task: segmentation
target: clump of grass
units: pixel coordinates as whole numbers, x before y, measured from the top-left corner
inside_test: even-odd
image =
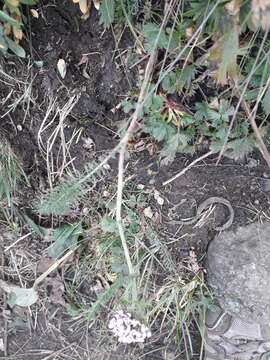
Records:
[[[11,147],[11,146],[5,136],[1,132],[0,137],[0,202],[7,201],[8,208],[11,208],[13,203],[13,199],[16,191],[19,180],[24,179],[27,183],[27,177],[20,162]]]
[[[99,321],[107,322],[110,315],[118,311],[123,311],[132,315],[131,317],[150,328],[154,338],[166,337],[168,343],[172,342],[185,351],[188,358],[194,351],[192,343],[191,325],[197,327],[203,333],[200,317],[212,303],[211,295],[204,281],[204,274],[194,253],[180,264],[173,256],[166,242],[146,219],[142,223],[141,210],[148,206],[152,194],[151,191],[131,190],[124,193],[123,206],[123,224],[135,272],[133,279],[130,277],[116,222],[114,218],[114,205],[106,198],[99,201],[99,208],[105,207],[107,214],[101,220],[99,230],[94,233],[89,228],[89,236],[91,240],[88,251],[83,251],[76,273],[72,267],[66,275],[69,312],[75,319],[78,327],[87,322],[93,324]],[[85,304],[84,295],[79,295],[82,286],[86,286],[89,300],[91,305]],[[133,304],[133,284],[135,280],[137,301]]]
[[[268,68],[270,48],[265,36],[252,28],[251,17],[251,2],[236,2],[197,0],[190,2],[183,2],[171,1],[161,26],[156,20],[160,16],[150,16],[148,24],[137,24],[136,30],[144,44],[138,53],[142,54],[139,63],[147,56],[150,58],[143,84],[144,92],[125,103],[127,112],[134,111],[132,121],[144,122],[140,128],[162,144],[161,159],[166,164],[172,162],[178,152],[190,154],[202,149],[204,144],[214,153],[219,153],[235,159],[243,158],[257,146],[252,126],[246,120],[246,105],[254,107],[252,118],[258,113],[263,124],[269,114],[269,79]],[[95,235],[95,244],[90,253],[82,257],[80,273],[84,276],[87,267],[90,279],[103,278],[98,290],[95,286],[90,286],[93,295],[91,306],[86,306],[77,296],[82,280],[76,271],[68,285],[71,300],[77,307],[72,310],[78,321],[92,321],[119,308],[131,312],[133,316],[166,333],[168,339],[173,338],[185,346],[187,358],[193,353],[192,339],[190,333],[190,327],[193,322],[200,328],[198,318],[211,303],[211,297],[205,284],[202,269],[189,267],[180,268],[165,242],[147,221],[141,224],[141,210],[145,205],[137,196],[122,198],[124,158],[125,147],[121,148],[122,140],[119,146],[104,160],[74,177],[66,178],[46,195],[38,208],[40,213],[46,215],[58,215],[69,214],[73,204],[82,201],[84,195],[96,184],[94,174],[99,182],[99,172],[104,164],[120,149],[120,154],[118,182],[118,208],[110,209],[109,217],[102,220],[102,231]],[[101,23],[108,29],[116,18],[116,10],[119,3],[130,27],[130,18],[123,4],[136,3],[131,1],[111,1],[103,0],[101,4]],[[253,39],[247,42],[245,52],[240,46],[242,33],[249,31]],[[122,139],[128,139],[134,132],[135,125]],[[154,65],[156,56],[160,60],[156,70]],[[211,90],[208,95],[204,84]],[[94,275],[89,274],[89,264]],[[78,1],[85,6],[87,1]],[[260,130],[263,138],[263,125]],[[133,265],[130,272],[129,262]],[[118,209],[119,216],[115,218]]]

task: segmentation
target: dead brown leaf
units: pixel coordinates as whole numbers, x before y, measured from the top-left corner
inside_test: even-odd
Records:
[[[225,5],[225,7],[229,14],[234,16],[238,14],[240,12],[240,8],[242,4],[242,1],[244,0],[231,0],[230,2]]]
[[[93,0],[94,5],[97,11],[98,10],[100,9],[100,5],[101,1],[99,0]]]
[[[269,30],[270,28],[270,0],[252,0],[252,19],[255,26],[261,27],[265,30]]]

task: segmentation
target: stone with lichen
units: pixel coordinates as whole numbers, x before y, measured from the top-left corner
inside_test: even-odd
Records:
[[[256,223],[243,227],[238,228],[237,231],[224,232],[216,236],[209,246],[207,258],[207,276],[208,282],[222,308],[232,315],[247,321],[265,324],[270,322],[270,222],[264,224]]]

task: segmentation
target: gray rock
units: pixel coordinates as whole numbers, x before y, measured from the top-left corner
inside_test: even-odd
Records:
[[[237,229],[237,231],[224,232],[220,234],[210,243],[208,251],[206,268],[208,282],[219,302],[221,307],[230,314],[249,322],[253,322],[265,324],[270,322],[270,222],[264,224],[256,223],[243,227]]]

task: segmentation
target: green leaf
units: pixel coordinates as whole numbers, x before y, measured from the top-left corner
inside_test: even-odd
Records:
[[[160,141],[166,140],[170,138],[175,132],[175,130],[173,126],[167,123],[163,120],[154,118],[155,117],[151,117],[146,123],[144,127],[144,131],[154,137],[155,140]]]
[[[162,82],[162,86],[163,90],[167,92],[168,93],[175,93],[176,91],[176,73],[172,71],[166,76],[165,77]]]
[[[211,141],[210,148],[211,151],[215,153],[219,152],[219,150],[220,152],[223,146],[224,142],[224,141],[219,140],[217,141]]]
[[[246,101],[251,102],[256,101],[256,100],[258,97],[260,90],[259,88],[254,88],[256,89],[249,90],[245,92],[244,97]]]
[[[251,152],[254,148],[256,144],[255,140],[253,135],[250,136],[242,139],[237,139],[230,141],[227,145],[227,149],[229,149],[225,152],[225,156],[235,160],[238,160],[242,159]]]
[[[77,178],[66,179],[61,183],[56,186],[49,192],[47,196],[44,197],[38,205],[37,203],[37,209],[40,214],[47,215],[64,215],[69,213],[71,207],[74,203],[80,199],[83,194],[83,190],[82,185]]]
[[[43,238],[49,234],[49,229],[47,229],[38,225],[29,217],[25,214],[23,216],[24,220],[30,229],[32,230],[38,235],[42,238]]]
[[[100,22],[106,29],[110,27],[114,20],[115,8],[115,4],[114,0],[102,0],[100,8]]]
[[[20,0],[21,5],[22,4],[29,5],[36,5],[38,2],[38,0]]]
[[[145,110],[151,112],[156,112],[160,113],[161,110],[164,104],[164,100],[163,97],[154,94],[154,95],[149,96],[145,102],[144,105]]]
[[[33,305],[38,299],[38,295],[35,289],[33,288],[27,288],[29,289],[19,287],[0,280],[0,288],[2,288],[5,292],[9,294],[8,300],[8,304],[11,306],[18,305],[16,306],[27,307]]]
[[[101,222],[100,225],[103,231],[111,233],[117,233],[118,235],[118,226],[116,220],[115,220],[110,217],[104,217]]]
[[[266,92],[263,98],[262,102],[262,106],[264,111],[267,116],[270,114],[270,87]]]
[[[65,224],[58,228],[54,231],[52,239],[54,242],[48,249],[48,255],[54,258],[57,258],[62,255],[68,249],[70,249],[76,247],[78,240],[79,237],[82,233],[82,226],[80,222],[76,224]]]
[[[177,152],[178,152],[179,148],[181,147],[185,148],[186,147],[188,143],[188,139],[184,133],[178,133],[170,137],[166,144],[166,145],[161,152],[160,156],[162,159],[162,165],[167,165],[173,161]]]
[[[189,88],[192,80],[195,76],[196,72],[196,69],[194,65],[187,65],[181,72],[178,81],[178,90],[180,91],[185,87]]]
[[[19,45],[14,42],[14,41],[7,37],[6,40],[8,44],[9,49],[16,55],[19,57],[24,58],[25,58],[26,54],[24,49]]]
[[[106,172],[104,168],[97,169],[98,165],[96,161],[92,161],[86,165],[83,172],[77,172],[76,175],[68,176],[61,181],[60,183],[50,190],[48,194],[44,196],[41,202],[37,203],[36,207],[40,214],[47,215],[65,215],[69,213],[71,209],[74,204],[79,202],[89,189],[95,187],[96,183],[103,177]]]
[[[220,84],[225,85],[229,78],[236,79],[238,70],[237,63],[237,59],[239,44],[239,28],[235,18],[232,16],[225,16],[224,22],[225,24],[225,29],[223,35],[217,42],[213,48],[210,53],[209,60],[214,62],[218,67],[217,76],[217,80]]]
[[[146,43],[145,44],[145,48],[147,52],[152,52],[157,46],[157,48],[166,49],[168,45],[168,38],[166,35],[164,30],[160,28],[160,26],[156,24],[152,23],[148,23],[143,26],[143,34],[145,38]]]
[[[204,102],[197,103],[195,104],[196,108],[196,112],[194,116],[197,121],[201,121],[206,118],[208,113],[209,107],[207,103],[208,102],[202,101]]]
[[[4,11],[0,10],[0,20],[4,22],[5,24],[6,22],[16,27],[17,27],[21,24],[18,22],[6,13]]]
[[[221,124],[222,122],[222,118],[219,112],[210,108],[208,108],[206,119],[210,121],[211,121],[211,124],[214,128],[218,128]]]

